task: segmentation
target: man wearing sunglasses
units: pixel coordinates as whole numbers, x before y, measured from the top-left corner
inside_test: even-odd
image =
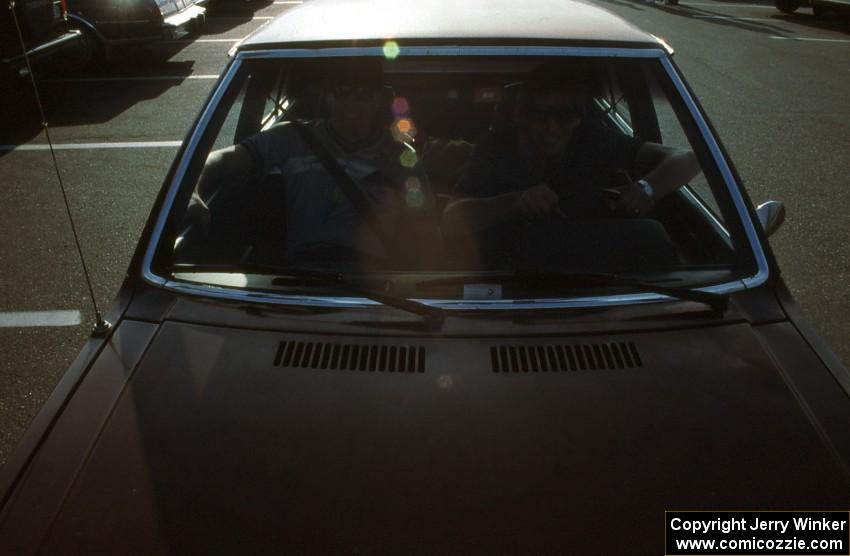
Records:
[[[420,209],[427,204],[428,181],[415,157],[403,156],[413,148],[393,138],[388,128],[390,108],[379,60],[362,59],[357,61],[328,62],[322,67],[324,96],[329,109],[328,117],[306,122],[284,122],[247,138],[240,143],[210,153],[188,212],[210,220],[204,204],[213,190],[239,181],[238,176],[247,174],[264,187],[277,189],[279,193],[264,198],[279,199],[286,212],[275,217],[275,226],[285,226],[284,244],[272,261],[296,264],[328,261],[379,264],[391,255],[391,241],[406,212]]]
[[[671,148],[626,135],[587,117],[588,93],[591,71],[588,65],[577,62],[569,64],[544,64],[535,69],[519,89],[510,125],[495,127],[478,141],[467,171],[456,186],[454,197],[444,211],[443,231],[446,236],[469,237],[478,236],[484,250],[502,249],[518,236],[520,227],[530,222],[577,221],[616,217],[641,217],[651,210],[657,200],[670,193],[699,173],[699,165],[691,151]],[[636,168],[653,168],[643,176],[636,176]]]

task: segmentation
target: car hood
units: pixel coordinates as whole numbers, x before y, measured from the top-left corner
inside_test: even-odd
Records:
[[[840,507],[850,496],[834,448],[749,324],[721,325],[697,329],[550,338],[416,338],[323,336],[166,322],[162,325],[124,322],[71,401],[18,489],[3,522],[3,535],[17,535],[17,548],[67,553],[69,545],[82,554],[110,552],[118,542],[138,553],[377,552],[397,553],[544,552],[634,553],[635,545],[662,549],[664,509],[783,509]]]

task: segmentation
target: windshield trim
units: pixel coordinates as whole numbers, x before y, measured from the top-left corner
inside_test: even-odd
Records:
[[[246,59],[340,57],[385,57],[382,47],[332,47],[315,49],[287,49],[244,51],[238,53],[220,79],[190,136],[171,180],[148,242],[141,266],[142,279],[152,285],[172,291],[219,298],[282,304],[360,307],[380,304],[364,298],[305,295],[297,296],[228,290],[222,287],[180,283],[153,272],[153,261],[180,186],[198,147],[227,90]],[[683,99],[718,167],[741,220],[758,268],[756,275],[707,287],[699,290],[719,294],[729,294],[763,284],[770,276],[767,260],[733,175],[701,112],[669,57],[662,49],[639,49],[588,47],[502,46],[412,46],[404,48],[403,55],[412,56],[562,56],[654,58],[659,60]],[[618,305],[674,300],[662,294],[642,293],[610,296],[592,296],[577,298],[554,298],[468,302],[463,300],[416,300],[437,307],[472,309],[561,308]]]

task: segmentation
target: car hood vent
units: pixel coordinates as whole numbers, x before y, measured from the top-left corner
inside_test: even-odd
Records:
[[[506,345],[490,347],[492,371],[498,373],[537,372],[548,372],[592,370],[627,369],[638,368],[643,366],[638,350],[632,341],[622,343],[606,343],[559,345],[529,345],[513,346]]]
[[[425,351],[423,347],[402,345],[374,345],[289,341],[282,341],[278,348],[274,363],[276,366],[326,370],[341,370],[378,372],[419,373],[425,372]]]

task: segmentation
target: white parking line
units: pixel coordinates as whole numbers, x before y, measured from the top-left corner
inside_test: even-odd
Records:
[[[775,10],[776,8],[771,5],[738,4],[730,4],[717,2],[715,3],[687,2],[680,2],[679,6],[693,6],[704,7],[727,8],[747,8],[766,9]]]
[[[81,313],[77,310],[66,310],[62,311],[39,311],[17,312],[0,312],[0,328],[37,327],[73,326],[81,324]]]
[[[241,21],[250,19],[251,20],[269,20],[274,19],[274,16],[253,16],[249,17],[229,16],[217,16],[207,18],[206,21],[228,21],[237,20]]]
[[[75,83],[98,82],[144,81],[183,80],[213,80],[218,79],[218,75],[209,74],[207,75],[189,75],[167,76],[128,76],[106,77],[76,78],[54,79],[46,79],[41,82],[45,83],[55,84],[58,83]]]
[[[245,37],[240,38],[232,39],[220,38],[222,39],[179,39],[168,41],[161,41],[164,43],[234,43],[242,41]]]
[[[122,149],[145,148],[172,148],[179,147],[183,141],[149,141],[147,142],[125,142],[103,143],[76,143],[56,144],[52,145],[54,150],[76,150],[99,149]],[[47,151],[50,147],[46,144],[25,144],[21,145],[0,145],[0,151]]]
[[[693,18],[712,19],[724,20],[741,21],[754,21],[777,22],[781,22],[781,19],[765,18],[741,17],[730,16],[714,15],[694,15]]]
[[[772,36],[768,38],[779,40],[801,41],[814,42],[846,43],[850,43],[850,39],[832,39],[818,38],[796,37]]]

